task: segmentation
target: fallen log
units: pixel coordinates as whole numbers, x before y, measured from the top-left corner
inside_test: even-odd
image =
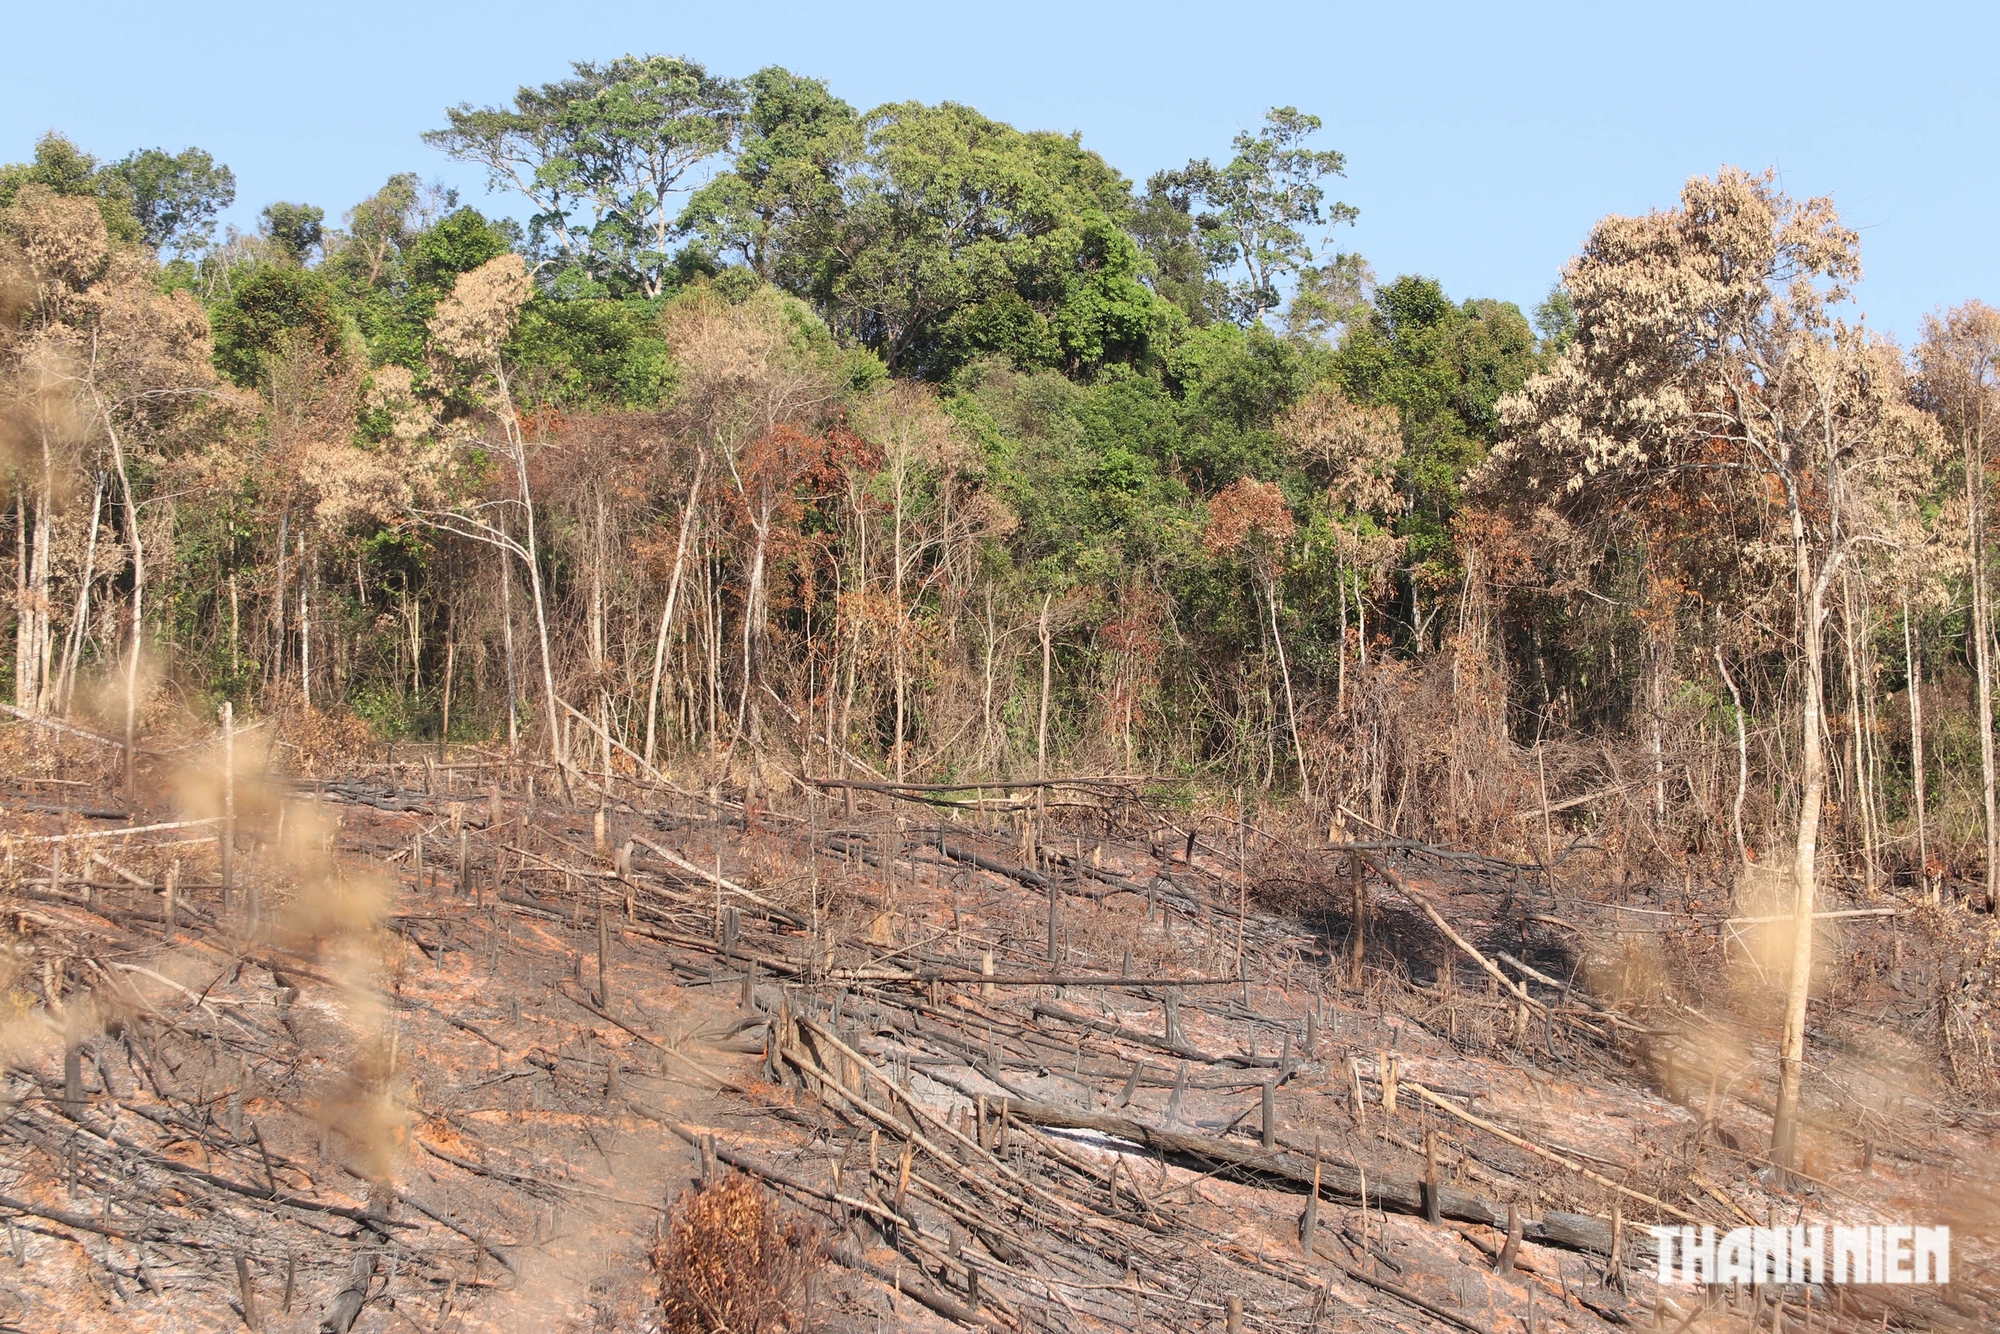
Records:
[[[635,841],[659,858],[683,873],[691,875],[725,892],[739,896],[756,904],[769,914],[797,927],[809,928],[812,924],[810,919],[785,908],[760,895],[717,874],[704,869],[687,859],[643,837],[635,837]]]
[[[1502,970],[1449,925],[1433,906],[1413,889],[1405,878],[1376,858],[1364,858],[1368,866],[1420,910],[1436,928],[1510,994],[1522,1003],[1544,1011],[1547,1007],[1532,997],[1521,984],[1508,977]]]
[[[1153,987],[1240,986],[1243,980],[1238,976],[1134,977],[1085,974],[982,974],[967,970],[923,969],[907,971],[863,968],[830,970],[824,980],[832,983],[855,982],[897,982],[1020,987]],[[1248,1061],[1252,1058],[1219,1057],[1214,1059]]]
[[[1091,1131],[1127,1141],[1149,1150],[1232,1170],[1249,1181],[1286,1189],[1311,1190],[1317,1173],[1321,1196],[1357,1206],[1363,1200],[1363,1182],[1359,1169],[1284,1147],[1271,1150],[1214,1137],[1162,1129],[1131,1119],[1037,1102],[1012,1102],[1009,1115],[1032,1124]],[[1524,1238],[1546,1245],[1598,1254],[1610,1253],[1611,1222],[1586,1215],[1551,1211],[1541,1219],[1524,1223]],[[1370,1207],[1420,1216],[1425,1212],[1422,1182],[1368,1175],[1365,1197]],[[1439,1187],[1440,1214],[1454,1220],[1504,1228],[1507,1212],[1479,1196],[1450,1186]],[[1627,1232],[1626,1249],[1633,1250],[1637,1241]]]
[[[1254,1057],[1235,1055],[1217,1055],[1206,1053],[1183,1042],[1174,1042],[1166,1038],[1075,1013],[1063,1007],[1048,1003],[1037,1003],[1032,1010],[1034,1014],[1119,1038],[1132,1043],[1150,1046],[1190,1061],[1209,1065],[1231,1063],[1246,1067],[1277,1068],[1280,1062],[1276,1057]]]
[[[1578,1174],[1600,1186],[1655,1207],[1684,1222],[1697,1225],[1708,1221],[1678,1209],[1651,1195],[1617,1183],[1566,1156],[1536,1144],[1487,1120],[1460,1108],[1449,1099],[1414,1081],[1403,1081],[1403,1086],[1431,1105],[1506,1142]]]
[[[1004,1330],[1011,1328],[989,1312],[971,1310],[924,1282],[905,1279],[900,1270],[894,1274],[868,1260],[853,1246],[844,1242],[837,1242],[827,1247],[828,1257],[845,1267],[865,1273],[886,1285],[892,1285],[897,1294],[911,1298],[940,1316],[971,1327]]]

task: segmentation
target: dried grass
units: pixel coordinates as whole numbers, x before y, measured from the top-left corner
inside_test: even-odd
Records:
[[[662,1328],[669,1334],[796,1334],[816,1328],[815,1278],[826,1261],[819,1237],[805,1220],[780,1214],[761,1186],[747,1176],[735,1172],[681,1195],[670,1216],[665,1239],[655,1246],[651,1257],[660,1282]]]

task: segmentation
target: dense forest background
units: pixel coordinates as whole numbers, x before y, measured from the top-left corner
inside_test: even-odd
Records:
[[[1338,245],[1342,162],[1314,116],[1283,107],[1235,137],[1231,155],[1129,182],[1072,135],[1020,131],[955,103],[853,108],[821,82],[774,68],[731,80],[684,59],[622,57],[490,108],[452,107],[428,142],[484,169],[526,225],[400,173],[343,211],[276,201],[253,236],[215,228],[235,180],[200,149],[99,160],[54,132],[0,178],[0,442],[13,582],[0,682],[19,713],[80,718],[126,738],[211,724],[220,703],[275,719],[296,763],[363,743],[483,744],[541,758],[577,780],[668,771],[710,785],[780,787],[797,773],[947,782],[1088,770],[1173,777],[1215,797],[1282,804],[1313,825],[1558,858],[1581,844],[1652,870],[1790,862],[1867,885],[1995,885],[1988,484],[2000,313],[1968,302],[1903,349],[1844,318],[1859,246],[1827,201],[1789,199],[1766,174],[1691,179],[1674,210],[1603,220],[1533,313],[1406,274],[1385,281]]]

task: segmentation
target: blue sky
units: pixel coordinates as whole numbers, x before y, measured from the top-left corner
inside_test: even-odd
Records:
[[[0,161],[25,158],[41,132],[56,127],[105,158],[142,146],[204,146],[238,173],[240,226],[274,198],[320,204],[332,218],[400,169],[459,185],[467,201],[491,208],[481,178],[421,145],[448,103],[504,101],[518,84],[562,77],[568,61],[637,52],[685,54],[732,75],[774,63],[825,79],[851,103],[954,99],[1025,128],[1071,130],[1134,179],[1197,155],[1225,155],[1230,135],[1272,105],[1293,104],[1325,118],[1324,143],[1349,155],[1340,195],[1362,212],[1336,245],[1361,251],[1383,277],[1414,271],[1438,277],[1454,296],[1495,296],[1533,306],[1598,216],[1668,205],[1685,176],[1723,166],[1775,167],[1793,194],[1831,194],[1862,235],[1866,275],[1858,304],[1873,325],[1913,339],[1925,311],[1975,296],[2000,303],[2000,256],[1992,239],[2000,198],[1999,97],[1987,68],[2000,33],[2000,9],[1969,5],[1390,5],[787,4],[430,4],[351,0],[335,6],[120,3],[18,6],[7,22],[15,56],[0,87]]]

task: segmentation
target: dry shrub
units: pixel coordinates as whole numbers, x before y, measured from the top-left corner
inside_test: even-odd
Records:
[[[666,1238],[655,1246],[651,1257],[660,1281],[663,1328],[669,1334],[786,1334],[813,1328],[813,1281],[825,1258],[815,1230],[801,1218],[781,1216],[763,1189],[751,1178],[734,1172],[682,1195],[670,1215]]]
[[[334,776],[354,772],[355,768],[380,752],[368,722],[341,705],[330,709],[303,706],[295,692],[273,692],[264,702],[275,720],[276,740],[287,749],[287,767],[306,777]]]

